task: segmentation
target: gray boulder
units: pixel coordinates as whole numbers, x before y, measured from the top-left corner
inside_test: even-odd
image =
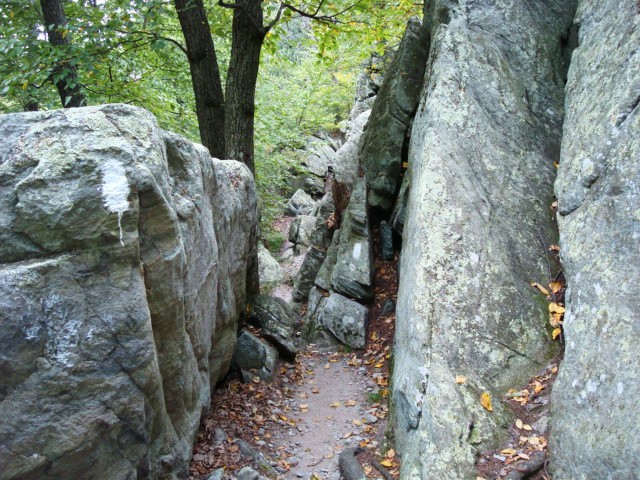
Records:
[[[428,34],[416,17],[409,20],[404,36],[396,54],[395,60],[385,75],[385,79],[373,106],[369,123],[363,136],[360,157],[363,169],[365,170],[368,190],[368,201],[371,206],[382,208],[387,211],[391,210],[400,178],[403,148],[411,119],[417,107],[429,48]]]
[[[260,285],[267,288],[276,286],[282,282],[284,278],[284,273],[279,263],[262,244],[259,244],[258,249],[258,255],[259,273]]]
[[[285,214],[290,216],[307,215],[312,211],[315,202],[313,198],[307,193],[302,189],[298,189],[285,205]]]
[[[293,341],[295,337],[295,328],[296,318],[291,308],[285,301],[280,298],[268,295],[259,295],[254,298],[253,305],[253,311],[249,320],[261,329],[261,335],[274,344],[283,355],[292,358],[296,355],[297,349]]]
[[[298,215],[290,225],[288,236],[288,240],[295,245],[296,254],[301,254],[314,244],[314,233],[316,229],[317,219],[315,216],[307,215]]]
[[[550,445],[553,474],[558,480],[585,478],[636,479],[640,470],[640,364],[640,270],[637,265],[640,248],[640,119],[638,105],[640,94],[640,66],[637,48],[640,42],[637,2],[631,0],[594,2],[581,0],[576,21],[579,25],[579,47],[574,51],[566,90],[566,117],[558,177],[555,185],[559,209],[558,219],[562,262],[567,283],[564,329],[566,348],[559,375],[553,389]]]
[[[358,178],[354,184],[349,204],[343,215],[338,248],[335,264],[332,271],[332,286],[335,291],[349,297],[368,302],[373,296],[373,258],[369,225],[368,220],[364,179]]]
[[[276,371],[278,356],[277,350],[265,341],[246,330],[243,330],[238,337],[235,351],[233,355],[233,362],[243,373],[244,379],[251,378],[253,373],[264,380],[269,381],[273,380],[273,376]]]
[[[538,237],[542,235],[548,245],[555,240],[549,211],[554,173],[553,161],[559,150],[563,97],[563,61],[559,40],[572,23],[571,1],[555,0],[540,2],[443,0],[430,2],[425,21],[431,31],[432,43],[424,87],[412,131],[409,158],[411,186],[405,219],[400,270],[401,275],[396,312],[395,360],[392,384],[397,448],[402,454],[401,478],[408,480],[432,478],[476,478],[476,457],[480,449],[494,449],[506,435],[506,426],[513,421],[500,399],[509,388],[518,388],[555,353],[548,326],[546,302],[528,286],[531,280],[547,278],[547,267]],[[487,393],[494,399],[492,413],[480,405],[480,394]],[[462,385],[455,384],[455,375],[465,375],[469,381]]]
[[[294,288],[292,294],[293,299],[296,301],[304,301],[308,296],[309,292],[313,286],[317,274],[325,258],[326,252],[316,247],[311,247],[307,253],[300,269],[294,280]]]
[[[336,147],[332,141],[316,138],[314,137],[312,141],[308,144],[306,148],[309,154],[302,164],[311,173],[319,177],[325,177],[329,166],[333,164]]]
[[[343,344],[355,349],[364,349],[366,340],[366,331],[368,315],[368,309],[364,306],[337,293],[333,293],[328,297],[323,297],[318,304],[314,311],[312,318],[313,323],[328,330]]]
[[[350,185],[358,175],[359,168],[360,167],[358,153],[364,129],[370,117],[371,110],[365,110],[356,117],[349,125],[349,129],[347,132],[345,142],[335,154],[333,165],[334,173],[337,180]]]
[[[106,106],[0,116],[0,373],[0,416],[11,421],[0,422],[0,478],[173,478],[186,474],[201,413],[210,404],[211,385],[224,374],[230,361],[237,323],[245,305],[247,270],[256,242],[257,217],[255,191],[251,175],[243,164],[213,160],[204,148],[159,129],[151,113],[130,106],[110,105]]]

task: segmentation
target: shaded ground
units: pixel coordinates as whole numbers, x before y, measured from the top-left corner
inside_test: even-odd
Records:
[[[347,446],[361,446],[365,451],[357,457],[369,479],[383,477],[371,463],[375,461],[394,478],[398,479],[399,465],[393,450],[384,447],[384,435],[387,424],[388,371],[395,318],[393,311],[380,316],[386,300],[395,301],[397,290],[396,262],[376,259],[375,297],[370,310],[367,347],[366,351],[322,353],[311,345],[297,357],[295,364],[282,364],[275,382],[268,384],[256,378],[253,383],[243,384],[235,379],[229,380],[214,392],[211,415],[204,417],[196,441],[190,469],[190,479],[207,479],[215,469],[223,468],[230,478],[243,466],[251,465],[268,478],[327,480],[339,480],[338,455]],[[263,455],[275,471],[261,470],[239,439],[243,440]],[[272,293],[289,300],[290,286],[286,284]],[[295,274],[295,259],[287,267],[289,275]],[[287,222],[281,222],[284,228],[288,229]]]

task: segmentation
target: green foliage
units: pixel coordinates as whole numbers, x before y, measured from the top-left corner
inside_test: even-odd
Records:
[[[121,102],[141,106],[155,114],[161,127],[197,141],[199,137],[189,67],[182,45],[183,37],[172,2],[161,0],[64,0],[64,8],[68,23],[60,28],[71,44],[53,48],[47,40],[38,0],[3,0],[0,6],[0,111],[21,111],[37,105],[39,109],[60,108],[60,101],[52,82],[53,66],[67,62],[77,70],[82,89],[90,105]],[[408,17],[419,9],[407,0],[384,1],[380,0],[343,0],[290,3],[301,11],[316,13],[320,21],[304,18],[290,9],[281,10],[277,0],[265,0],[263,7],[267,24],[281,14],[280,21],[269,32],[265,40],[256,96],[256,174],[262,210],[262,230],[266,236],[273,232],[273,219],[281,214],[286,195],[290,193],[289,178],[300,172],[304,155],[303,148],[309,135],[322,131],[336,131],[348,114],[360,66],[373,50],[382,50],[398,41]],[[219,7],[216,0],[205,0],[223,80],[230,55],[232,10]],[[58,74],[66,79],[65,71]]]

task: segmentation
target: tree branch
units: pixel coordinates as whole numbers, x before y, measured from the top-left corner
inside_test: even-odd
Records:
[[[187,49],[179,42],[177,40],[157,34],[157,33],[144,30],[138,30],[128,31],[117,29],[115,30],[119,33],[128,34],[135,34],[144,35],[152,37],[156,40],[163,40],[171,43],[178,47],[185,55],[188,55]]]

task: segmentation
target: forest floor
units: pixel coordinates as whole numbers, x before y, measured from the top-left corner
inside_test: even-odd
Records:
[[[256,467],[265,477],[289,480],[339,480],[341,476],[338,461],[340,453],[346,448],[359,446],[363,451],[357,457],[366,476],[373,479],[383,477],[380,468],[391,478],[397,479],[399,475],[399,461],[393,449],[386,448],[385,435],[387,429],[389,370],[395,315],[381,316],[382,307],[387,300],[396,301],[397,287],[396,261],[376,259],[375,298],[370,307],[367,348],[363,351],[322,351],[312,344],[296,356],[295,363],[282,363],[274,382],[268,383],[256,378],[253,383],[242,384],[237,378],[228,379],[214,392],[211,413],[203,418],[194,448],[194,453],[190,467],[190,480],[205,480],[221,467],[230,478],[245,465]],[[271,293],[290,302],[291,284],[286,281]],[[301,263],[302,255],[285,264],[287,276],[294,275]],[[284,219],[277,224],[286,237],[289,222]]]

